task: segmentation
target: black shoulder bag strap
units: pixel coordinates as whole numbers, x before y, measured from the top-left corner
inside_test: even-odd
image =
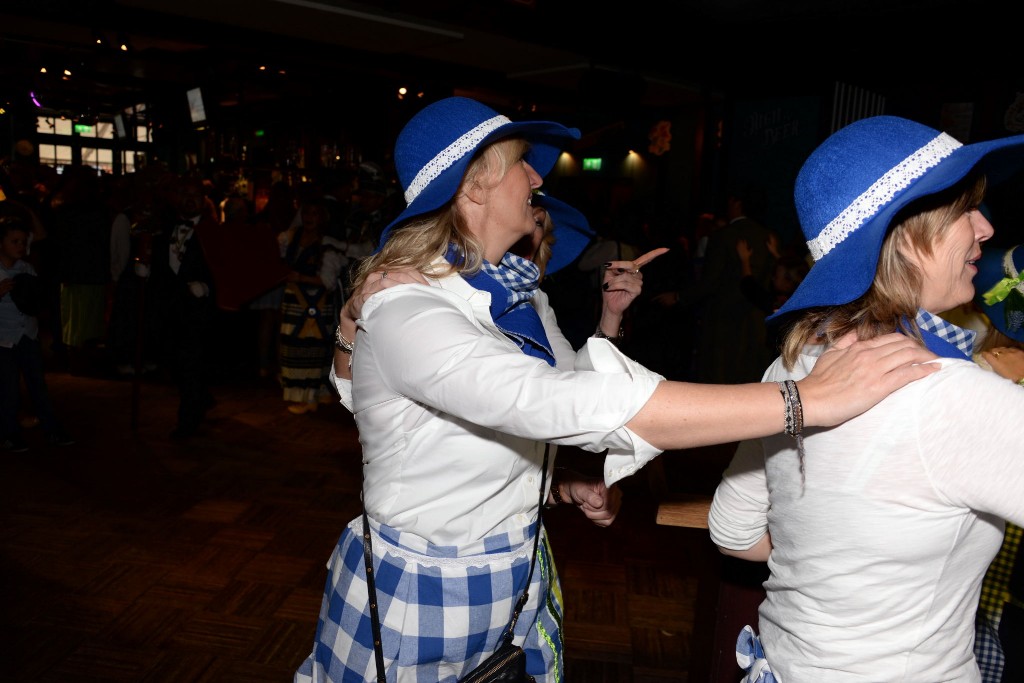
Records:
[[[386,683],[381,634],[374,577],[370,527],[364,506],[362,514],[363,526],[364,559],[370,611],[378,683]],[[545,488],[549,457],[550,444],[545,444],[545,450],[540,487],[538,515],[535,527],[535,536],[530,566],[525,589],[517,601],[512,617],[502,640],[504,644],[510,644],[514,636],[514,628],[521,612],[527,602],[538,549],[542,514],[544,507]]]

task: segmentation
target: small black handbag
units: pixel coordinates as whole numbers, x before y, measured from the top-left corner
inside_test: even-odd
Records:
[[[513,644],[513,631],[519,616],[528,599],[534,566],[536,559],[541,528],[541,517],[543,509],[549,448],[546,444],[540,488],[540,498],[533,550],[525,589],[518,599],[509,624],[498,649],[476,667],[459,679],[459,683],[535,683],[534,677],[526,673],[526,655],[521,647]],[[370,597],[370,610],[374,642],[378,683],[386,683],[375,584],[373,577],[371,538],[368,520],[364,508],[363,520],[364,557],[368,590]]]
[[[493,654],[471,671],[459,679],[459,683],[531,683],[535,681],[534,677],[527,674],[525,669],[526,657],[524,650],[520,647],[512,644],[511,640],[507,639]]]

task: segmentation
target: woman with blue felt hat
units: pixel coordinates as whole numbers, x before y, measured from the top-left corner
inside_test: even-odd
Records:
[[[763,436],[784,429],[783,403],[774,385],[693,385],[667,381],[624,356],[608,339],[592,338],[576,355],[537,292],[538,265],[510,250],[537,229],[533,200],[562,148],[579,137],[579,131],[548,121],[515,122],[474,100],[455,96],[429,104],[412,118],[398,136],[394,157],[407,207],[385,230],[378,251],[362,262],[354,278],[357,330],[339,326],[333,374],[343,403],[353,411],[363,451],[363,503],[367,518],[357,517],[343,531],[332,557],[312,653],[295,673],[295,681],[457,681],[498,648],[518,600],[526,598],[512,631],[513,641],[526,651],[526,672],[542,683],[564,680],[562,591],[540,517],[541,505],[572,504],[598,525],[611,525],[619,508],[614,483],[636,472],[664,450]],[[919,363],[929,356],[896,334],[827,354],[816,373],[800,383],[807,425],[835,424],[862,412],[899,387],[931,373]],[[547,443],[576,446],[605,456],[602,481],[552,480]],[[374,643],[373,610],[379,610],[379,649]],[[638,275],[635,262],[623,275]],[[375,576],[375,600],[367,584]]]
[[[937,355],[938,372],[897,391],[868,411],[836,427],[811,429],[795,439],[775,435],[741,444],[718,487],[709,516],[710,536],[725,554],[768,563],[770,574],[758,621],[738,634],[737,660],[749,681],[792,683],[827,681],[981,681],[972,646],[981,579],[1002,541],[1003,522],[1024,523],[1024,459],[1020,458],[1019,422],[1024,406],[1021,389],[970,361],[975,332],[955,326],[938,315],[972,300],[984,243],[993,236],[993,227],[980,210],[988,181],[1024,164],[1024,135],[965,145],[944,133],[901,117],[879,116],[860,120],[832,134],[811,154],[797,175],[794,194],[801,225],[815,262],[799,287],[775,315],[786,325],[781,357],[766,370],[764,380],[778,382],[782,394],[812,369],[835,340],[852,332],[863,340],[896,330]]]

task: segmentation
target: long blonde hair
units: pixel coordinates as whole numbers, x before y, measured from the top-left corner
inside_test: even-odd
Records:
[[[391,232],[390,236],[378,252],[365,259],[359,264],[353,277],[353,287],[359,287],[371,272],[384,268],[413,268],[422,273],[437,277],[457,272],[473,273],[479,270],[484,260],[484,248],[470,230],[456,200],[464,193],[465,189],[474,185],[489,188],[496,186],[516,163],[521,162],[529,144],[521,138],[511,137],[494,142],[478,152],[470,163],[456,192],[441,208],[418,217]],[[459,253],[464,254],[464,261],[437,269],[432,263],[447,252],[449,244],[454,244]]]
[[[803,345],[807,343],[831,343],[850,332],[856,332],[858,339],[869,339],[898,329],[922,341],[916,320],[924,276],[908,256],[913,250],[925,255],[933,254],[933,246],[967,210],[976,209],[984,197],[986,186],[985,176],[970,176],[954,187],[916,202],[895,217],[881,247],[875,276],[869,290],[857,300],[837,306],[808,309],[786,332],[781,348],[784,367],[792,369]]]

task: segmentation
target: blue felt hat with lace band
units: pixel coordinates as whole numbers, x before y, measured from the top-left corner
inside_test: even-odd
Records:
[[[583,251],[596,236],[585,216],[573,207],[540,191],[534,191],[533,205],[542,207],[549,213],[553,226],[554,244],[544,272],[549,275],[572,263]]]
[[[993,177],[1024,165],[1024,135],[964,145],[947,134],[910,120],[892,116],[878,116],[859,120],[834,133],[812,153],[797,175],[794,196],[800,223],[815,263],[794,293],[769,320],[806,308],[845,304],[865,294],[874,278],[881,246],[895,214],[912,202],[950,188],[978,167]]]
[[[977,264],[978,272],[974,279],[976,304],[983,310],[996,329],[1013,340],[1024,343],[1024,246],[1019,245],[1008,249],[986,248]]]
[[[394,157],[396,171],[403,188],[407,207],[382,232],[379,243],[386,241],[392,229],[413,218],[440,208],[454,196],[469,164],[478,150],[491,143],[510,136],[523,136],[531,145],[524,159],[543,177],[551,170],[565,146],[580,136],[580,130],[549,121],[532,121],[514,122],[480,102],[465,97],[449,97],[426,106],[407,123],[397,138]]]

